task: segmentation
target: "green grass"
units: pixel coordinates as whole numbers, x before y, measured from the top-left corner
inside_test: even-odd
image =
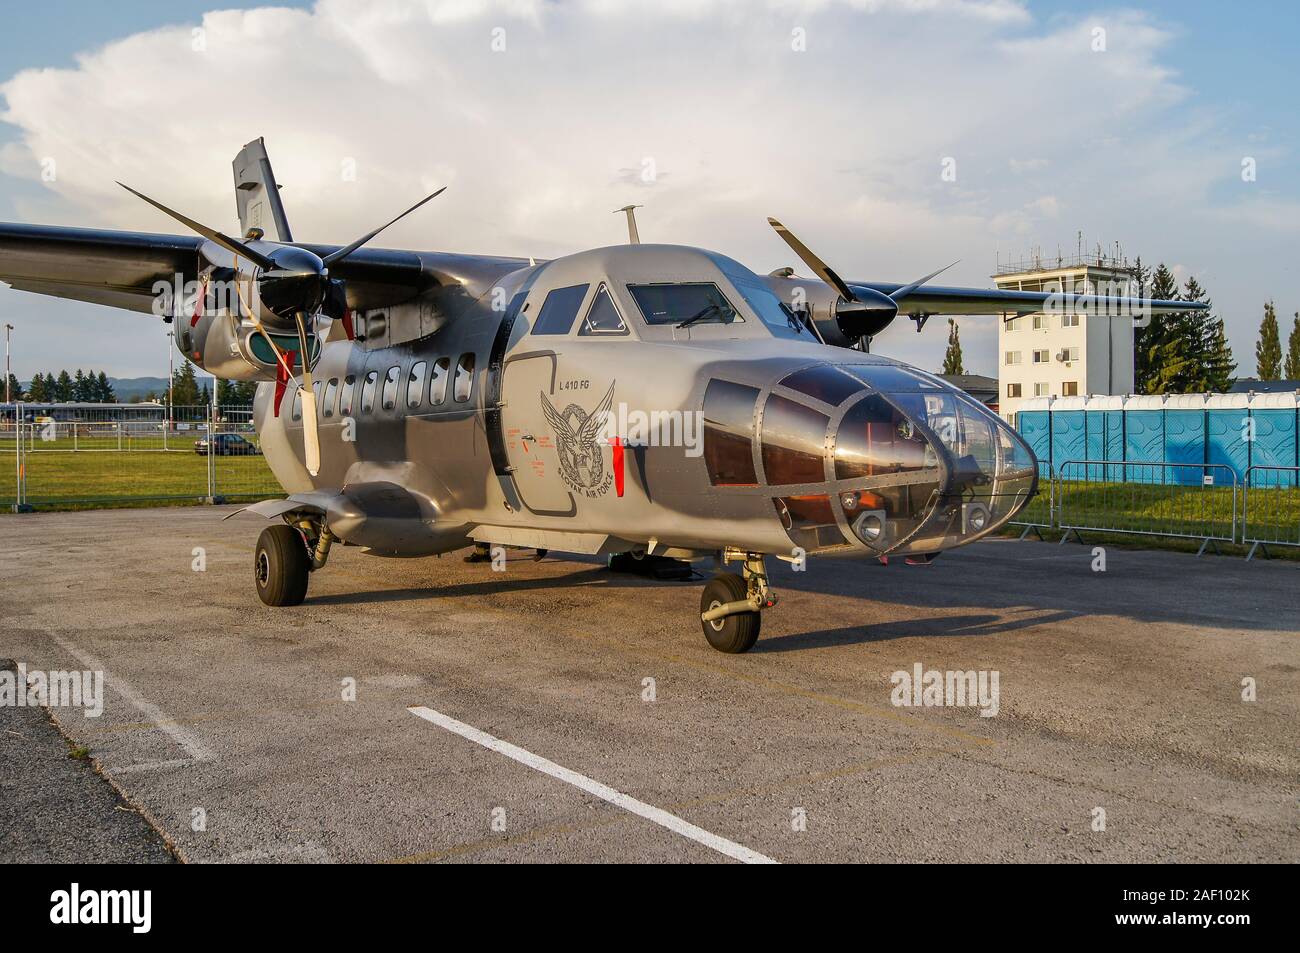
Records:
[[[84,508],[94,506],[119,506],[199,503],[208,498],[208,459],[193,452],[194,434],[185,439],[168,438],[169,447],[187,449],[122,451],[79,449],[73,453],[70,440],[53,442],[42,449],[25,452],[22,458],[26,471],[25,502],[37,508]],[[261,455],[249,456],[218,456],[213,459],[215,474],[214,495],[229,498],[264,498],[284,495]],[[13,447],[0,449],[0,504],[13,504],[15,496],[16,474]]]

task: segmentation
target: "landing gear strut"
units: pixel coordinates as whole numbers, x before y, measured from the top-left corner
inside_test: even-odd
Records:
[[[722,571],[705,585],[701,600],[701,621],[705,638],[714,649],[729,654],[739,654],[749,651],[757,640],[761,626],[761,611],[776,604],[777,596],[769,587],[763,555],[754,553],[738,554],[724,554],[724,562],[737,558],[743,559],[743,575]]]

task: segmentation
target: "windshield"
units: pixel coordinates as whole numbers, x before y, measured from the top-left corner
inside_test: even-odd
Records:
[[[715,284],[704,282],[694,283],[632,284],[627,286],[648,324],[657,325],[690,323],[695,324],[744,322],[742,318]]]
[[[734,260],[716,253],[709,253],[710,259],[723,273],[771,332],[778,337],[811,340],[813,336],[805,328],[797,316],[771,289],[759,276]]]

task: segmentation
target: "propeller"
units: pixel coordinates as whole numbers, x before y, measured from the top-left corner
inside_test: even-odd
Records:
[[[305,249],[290,245],[263,243],[263,248],[257,248],[204,225],[119,182],[126,190],[202,236],[235,255],[236,286],[245,312],[268,343],[288,378],[293,379],[293,369],[263,324],[258,308],[250,308],[239,287],[239,261],[242,257],[256,267],[252,277],[256,284],[258,302],[269,313],[268,322],[279,328],[297,332],[301,357],[301,382],[304,452],[304,463],[310,474],[316,477],[320,468],[320,449],[317,408],[311,373],[309,339],[314,330],[314,318],[329,295],[341,293],[341,283],[329,277],[329,267],[343,261],[387,228],[441,194],[446,187],[440,188],[391,220],[353,242],[330,253],[323,258]]]
[[[904,299],[926,283],[958,262],[953,263],[888,294],[861,286],[853,288],[778,220],[769,216],[768,223],[813,273],[837,292],[838,298],[833,308],[837,326],[849,345],[854,347],[883,330],[895,318]]]

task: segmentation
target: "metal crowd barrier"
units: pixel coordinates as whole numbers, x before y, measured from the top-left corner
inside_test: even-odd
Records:
[[[1300,467],[1259,465],[1248,467],[1244,477],[1244,499],[1241,523],[1240,541],[1250,546],[1246,559],[1250,561],[1258,551],[1268,558],[1268,545],[1300,547]]]
[[[1088,531],[1201,540],[1198,556],[1211,547],[1219,553],[1218,542],[1232,543],[1236,539],[1239,487],[1235,471],[1223,464],[1136,463],[1090,460],[1074,460],[1063,463],[1058,473],[1057,514],[1058,528],[1064,531],[1061,541]],[[1113,479],[1118,469],[1120,480]]]
[[[1050,464],[1038,461],[1038,483],[1037,494],[1010,525],[1023,527],[1019,538],[1023,540],[1032,533],[1043,539],[1042,531],[1055,527],[1055,496],[1056,482],[1055,473]]]

